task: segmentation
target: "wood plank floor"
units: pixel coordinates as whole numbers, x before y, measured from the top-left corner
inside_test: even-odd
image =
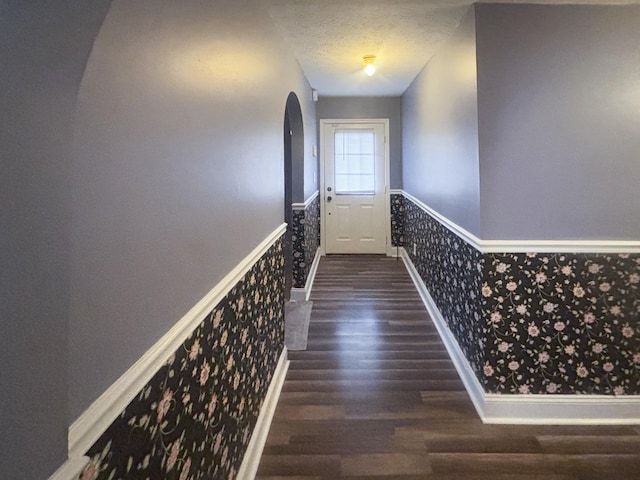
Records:
[[[307,351],[288,353],[291,363],[257,475],[259,480],[412,479],[453,480],[565,480],[640,479],[640,426],[517,426],[483,425],[475,411],[402,262],[381,256],[330,256],[322,258],[312,293],[313,306]]]

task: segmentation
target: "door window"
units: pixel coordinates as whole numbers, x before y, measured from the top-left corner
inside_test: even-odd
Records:
[[[335,179],[335,194],[350,194],[371,195],[375,194],[375,133],[373,129],[353,129],[343,130],[337,129],[335,133],[334,165]]]

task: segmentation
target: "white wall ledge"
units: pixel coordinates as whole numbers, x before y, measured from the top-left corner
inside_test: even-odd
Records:
[[[292,209],[295,211],[299,211],[304,210],[309,207],[314,200],[319,196],[319,190],[317,190],[303,203],[292,203]]]
[[[592,240],[483,240],[447,218],[404,190],[395,190],[391,193],[401,194],[455,234],[482,253],[586,253],[599,254],[640,253],[640,241]]]
[[[91,405],[68,429],[69,459],[79,459],[99,438],[162,366],[166,361],[193,332],[232,288],[285,232],[287,224],[281,224],[230,272],[188,312],[152,347],[99,397]]]

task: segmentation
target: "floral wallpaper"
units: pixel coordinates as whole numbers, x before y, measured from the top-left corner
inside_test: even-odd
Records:
[[[640,394],[640,255],[618,254],[486,254],[483,259],[482,307],[485,323],[482,339],[486,349],[486,358],[482,378],[485,388],[492,392],[518,393]]]
[[[292,232],[293,254],[293,286],[296,288],[304,288],[313,262],[318,248],[320,244],[320,204],[319,195],[303,210],[293,210]]]
[[[305,221],[305,248],[306,268],[305,283],[309,273],[310,269],[316,255],[317,250],[320,246],[320,198],[318,195],[305,211],[306,220]]]
[[[481,270],[481,257],[480,253],[437,221],[410,200],[405,199],[405,232],[404,247],[411,258],[434,301],[474,371],[479,372],[484,364],[484,349],[481,341],[483,332],[480,293],[482,283]]]
[[[293,259],[293,288],[304,288],[306,283],[307,269],[307,264],[305,252],[305,247],[304,243],[305,239],[305,229],[306,223],[305,214],[305,210],[293,210],[292,229]]]
[[[549,254],[527,253],[482,254],[437,221],[409,199],[405,199],[405,248],[478,378],[488,393],[502,393],[640,395],[640,254]]]
[[[78,480],[123,479],[169,479],[184,480],[233,478],[240,466],[283,347],[284,338],[284,268],[283,245],[280,238],[229,292],[155,375],[87,453],[91,461],[80,475]]]
[[[391,244],[395,247],[400,247],[404,245],[404,217],[405,205],[404,196],[401,194],[390,194],[391,216]]]

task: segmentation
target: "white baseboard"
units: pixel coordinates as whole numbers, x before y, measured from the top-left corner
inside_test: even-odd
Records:
[[[292,288],[290,292],[290,300],[293,301],[305,301],[306,299],[306,288]]]
[[[290,294],[290,299],[293,301],[306,301],[309,299],[320,259],[322,255],[321,249],[319,247],[316,251],[314,259],[304,288],[292,288]]]
[[[49,480],[69,480],[76,479],[80,474],[90,460],[89,457],[83,456],[77,457],[69,457],[67,461],[51,476],[50,475]]]
[[[98,439],[138,393],[151,379],[166,361],[200,324],[209,313],[247,272],[285,232],[287,224],[282,224],[263,241],[189,311],[174,326],[113,384],[70,426],[68,435],[69,449],[69,458],[80,458]]]
[[[569,425],[630,425],[640,424],[640,396],[576,395],[515,395],[487,394],[477,378],[423,282],[405,249],[401,247],[401,256],[418,291],[430,315],[478,414],[484,423],[499,424],[546,424]]]
[[[484,394],[483,419],[484,423],[505,424],[545,424],[568,425],[640,425],[640,396],[577,395],[512,395]]]
[[[255,427],[241,465],[235,480],[254,480],[266,441],[282,388],[290,363],[287,357],[287,349],[285,347],[281,355],[276,369],[263,404]]]
[[[389,246],[387,246],[386,256],[390,257],[397,258],[401,257],[401,251],[403,247]]]
[[[483,409],[484,407],[484,397],[485,393],[483,388],[480,384],[453,335],[429,293],[412,261],[404,248],[401,248],[401,256],[426,308],[436,327],[440,337],[443,342],[452,361],[475,407],[477,412],[484,421]]]
[[[305,287],[306,292],[306,296],[305,300],[309,299],[312,289],[314,280],[316,275],[322,253],[320,247],[316,251],[314,258]]]

